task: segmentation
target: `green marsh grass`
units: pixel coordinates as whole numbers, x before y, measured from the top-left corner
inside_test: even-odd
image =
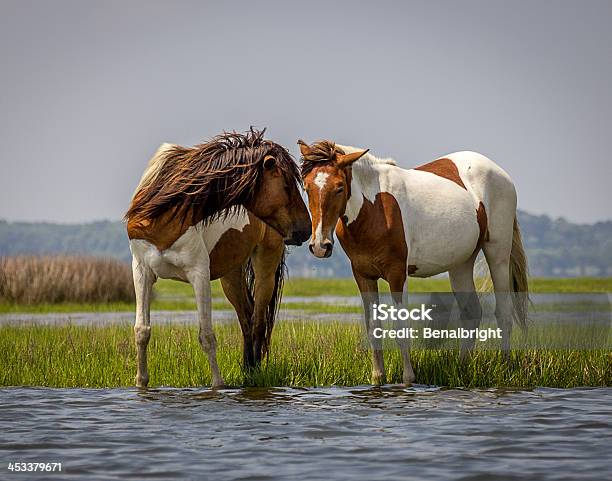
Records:
[[[83,303],[73,302],[50,303],[46,302],[32,303],[9,302],[0,298],[0,313],[17,312],[43,313],[50,312],[117,312],[135,310],[132,302]],[[326,279],[288,278],[283,293],[283,297],[308,297],[330,295],[341,297],[348,296],[358,296],[359,292],[353,279]],[[560,279],[534,278],[529,281],[532,293],[553,293],[612,292],[612,278],[582,278]],[[169,280],[159,280],[154,287],[155,296],[151,308],[155,310],[192,310],[196,308],[191,286],[185,283]],[[281,309],[298,309],[306,312],[349,313],[360,312],[358,307],[339,304],[331,304],[304,302],[282,302]],[[450,286],[447,278],[423,279],[415,279],[409,280],[409,292],[450,292]],[[213,281],[212,286],[212,295],[215,301],[214,309],[231,309],[230,304],[225,300],[219,281]],[[379,285],[382,292],[388,292],[387,284],[381,281]]]
[[[0,326],[0,386],[24,385],[58,387],[132,387],[136,368],[132,326],[118,324],[100,327],[65,325]],[[349,386],[369,384],[371,368],[369,352],[362,339],[362,327],[355,323],[298,321],[284,321],[275,327],[270,359],[258,370],[245,375],[241,369],[241,335],[238,326],[225,324],[216,326],[219,365],[228,385],[285,386],[305,387],[338,385]],[[576,351],[564,350],[522,350],[513,352],[507,362],[498,350],[476,350],[468,364],[461,363],[455,351],[418,349],[411,352],[418,383],[452,387],[498,387],[531,388],[537,386],[566,388],[580,386],[612,386],[612,352],[608,349]],[[210,374],[207,362],[198,342],[196,326],[176,325],[154,325],[149,349],[150,386],[196,387],[210,385]],[[402,368],[399,352],[395,349],[385,351],[387,379],[390,383],[400,383]]]

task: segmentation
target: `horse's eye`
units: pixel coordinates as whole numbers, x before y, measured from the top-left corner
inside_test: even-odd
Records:
[[[344,191],[344,187],[342,186],[338,188],[336,192],[338,194],[342,193]]]

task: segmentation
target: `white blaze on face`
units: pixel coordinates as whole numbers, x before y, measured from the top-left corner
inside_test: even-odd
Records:
[[[313,240],[315,245],[319,246],[323,240],[322,225],[323,215],[322,217],[321,207],[322,193],[323,189],[326,185],[329,174],[325,172],[320,172],[315,176],[314,183],[318,187],[319,203],[319,207],[320,215],[319,222],[315,231],[315,235]]]
[[[314,180],[315,186],[316,184],[319,189],[320,192],[324,187],[326,183],[329,176],[329,174],[324,172],[318,172]]]

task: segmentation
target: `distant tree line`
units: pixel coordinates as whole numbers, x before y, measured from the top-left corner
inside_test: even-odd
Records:
[[[518,216],[529,260],[531,275],[538,276],[569,277],[576,276],[612,276],[612,221],[600,222],[593,224],[573,224],[561,218],[554,220],[545,215],[537,216],[520,211]],[[104,221],[80,224],[7,222],[0,220],[0,257],[24,254],[75,254],[111,257],[126,261],[131,259],[125,228],[121,222]],[[308,251],[307,246],[297,248],[291,248],[288,263],[290,275],[304,277],[348,277],[352,275],[348,260],[339,247],[330,259],[315,259]]]

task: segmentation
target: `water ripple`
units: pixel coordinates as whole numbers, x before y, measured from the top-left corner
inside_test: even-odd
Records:
[[[7,462],[63,462],[62,479],[164,479],[267,480],[292,478],[309,479],[442,479],[475,480],[503,479],[598,480],[612,478],[610,450],[612,443],[612,389],[461,390],[422,386],[409,388],[360,386],[349,388],[304,389],[284,388],[257,388],[214,391],[206,389],[95,390],[81,389],[0,388],[0,456],[2,463],[1,479],[8,479]],[[56,473],[32,473],[31,479],[61,479]],[[12,473],[16,479],[29,479],[25,473]]]

